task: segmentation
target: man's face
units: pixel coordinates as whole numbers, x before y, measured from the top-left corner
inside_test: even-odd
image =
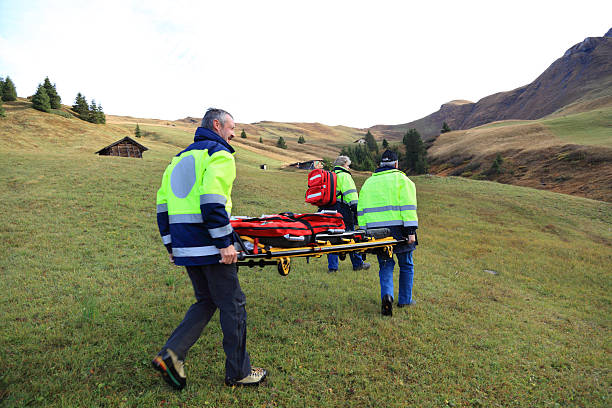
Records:
[[[229,115],[225,115],[225,123],[223,126],[219,120],[214,120],[213,126],[217,132],[225,141],[229,143],[235,136],[234,132],[235,124],[233,119]]]

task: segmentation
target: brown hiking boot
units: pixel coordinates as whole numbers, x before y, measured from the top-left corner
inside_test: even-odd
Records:
[[[235,380],[227,378],[225,380],[225,384],[229,386],[257,386],[266,378],[267,374],[267,370],[260,368],[252,367],[250,374],[242,379],[238,380]]]

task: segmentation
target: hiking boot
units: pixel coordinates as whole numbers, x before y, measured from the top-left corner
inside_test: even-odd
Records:
[[[371,264],[367,262],[363,262],[361,266],[359,267],[353,268],[354,271],[364,270],[368,270],[370,268]]]
[[[328,269],[328,273],[336,273],[337,271],[337,269]]]
[[[400,304],[398,303],[397,307],[400,308],[402,308],[408,306],[414,306],[416,304],[416,300],[413,299],[409,302],[411,303],[405,304]]]
[[[381,314],[385,316],[392,316],[393,299],[391,295],[387,294],[382,298],[382,301]]]
[[[225,379],[225,384],[228,386],[257,386],[266,378],[267,374],[267,370],[260,368],[252,367],[251,372],[249,375],[240,380],[235,380],[228,378]]]
[[[163,378],[169,385],[178,390],[182,390],[186,385],[186,377],[184,371],[184,362],[178,358],[174,352],[170,349],[166,349],[164,353],[155,357],[152,363],[153,368],[161,373]]]

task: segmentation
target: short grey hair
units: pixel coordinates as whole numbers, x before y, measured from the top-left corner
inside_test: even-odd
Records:
[[[379,167],[390,167],[394,168],[398,165],[398,161],[396,160],[397,161],[387,162],[380,162]]]
[[[347,156],[341,155],[337,157],[334,162],[334,166],[346,166],[344,165],[350,166],[351,162],[350,158]]]
[[[228,112],[221,109],[213,108],[209,108],[206,112],[203,118],[201,123],[201,127],[214,131],[213,122],[214,120],[218,120],[222,126],[225,125],[226,115],[230,116],[233,120],[233,116]]]

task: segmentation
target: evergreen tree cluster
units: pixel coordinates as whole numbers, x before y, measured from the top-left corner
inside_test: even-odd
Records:
[[[281,135],[277,141],[277,142],[276,146],[283,149],[287,149],[287,146],[285,141],[283,137]]]
[[[349,146],[343,147],[340,154],[347,156],[351,159],[351,167],[356,170],[367,171],[371,171],[375,170],[376,166],[376,162],[375,153],[371,152],[366,144],[358,144],[354,146]]]
[[[304,144],[306,143],[305,139],[303,135],[301,135],[298,139],[297,143],[300,144]]]
[[[343,147],[341,151],[341,155],[347,155],[351,160],[351,167],[357,170],[367,171],[371,171],[375,170],[380,159],[378,144],[369,130],[364,137],[365,141],[365,144],[359,144],[352,146]]]
[[[11,101],[15,101],[17,98],[16,87],[8,75],[3,81],[0,77],[0,92],[1,100],[5,102]]]
[[[102,108],[101,104],[97,104],[93,98],[90,105],[88,104],[87,99],[79,92],[76,97],[75,102],[72,108],[78,115],[80,119],[93,123],[100,124],[106,123],[105,115]]]
[[[46,77],[41,85],[39,83],[37,90],[32,99],[33,108],[45,112],[49,112],[53,109],[61,109],[61,98],[57,92],[56,85],[51,83],[48,77]]]
[[[428,169],[427,158],[427,152],[420,135],[416,129],[410,129],[403,138],[403,142],[406,154],[405,161],[405,166],[408,172],[415,174],[422,174],[426,173]]]
[[[443,122],[443,124],[442,128],[440,132],[443,133],[450,132],[452,130],[446,122]]]

